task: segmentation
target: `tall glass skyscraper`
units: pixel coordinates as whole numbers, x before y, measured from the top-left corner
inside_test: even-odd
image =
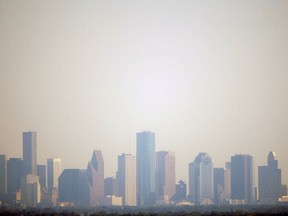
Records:
[[[7,191],[11,196],[11,194],[15,194],[16,192],[20,191],[21,181],[22,172],[23,168],[23,162],[21,158],[10,158],[7,163],[7,180],[8,184],[7,185]]]
[[[231,199],[234,200],[243,200],[245,204],[254,204],[255,202],[254,189],[255,191],[254,168],[254,156],[250,155],[244,155],[240,154],[231,157]]]
[[[278,161],[276,157],[276,153],[274,152],[270,152],[267,159],[268,165],[266,166],[259,166],[258,169],[258,179],[259,195],[259,199],[261,204],[276,204],[281,196],[281,169],[278,168]]]
[[[206,153],[201,153],[195,158],[194,162],[189,164],[189,191],[190,199],[197,205],[204,205],[213,204],[214,194],[213,172],[213,163],[211,157]]]
[[[138,206],[150,206],[155,204],[156,196],[156,181],[155,177],[156,173],[155,154],[155,134],[152,132],[148,132],[144,131],[146,132],[141,132],[137,133],[136,140],[137,144],[136,149],[137,178],[137,202]]]
[[[23,132],[23,165],[24,173],[23,171],[24,176],[31,174],[33,175],[37,175],[37,163],[36,136],[37,136],[36,132]]]
[[[86,171],[85,183],[84,188],[84,196],[82,201],[85,207],[86,206],[99,206],[104,197],[104,162],[102,154],[100,150],[94,150],[93,152],[91,161],[88,164]]]

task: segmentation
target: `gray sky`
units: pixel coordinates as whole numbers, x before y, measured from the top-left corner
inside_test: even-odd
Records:
[[[91,157],[93,149],[101,149],[105,160],[105,176],[115,175],[117,167],[117,156],[123,152],[135,154],[136,131],[149,130],[156,132],[156,149],[174,151],[176,155],[177,180],[181,178],[188,180],[188,165],[200,151],[209,153],[216,167],[223,166],[234,153],[254,153],[257,165],[265,165],[269,150],[276,151],[286,184],[288,180],[288,94],[288,23],[288,1],[270,0],[209,1],[205,0],[195,1],[191,0],[115,1],[30,1],[0,0],[0,152],[12,157],[22,157],[22,131],[36,131],[38,135],[38,162],[44,164],[49,157],[61,157],[64,168],[85,168]]]

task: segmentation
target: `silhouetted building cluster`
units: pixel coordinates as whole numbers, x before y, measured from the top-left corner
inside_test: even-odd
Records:
[[[155,152],[155,133],[147,131],[136,133],[136,156],[123,153],[118,156],[118,168],[115,177],[104,177],[104,159],[100,150],[94,150],[86,169],[62,169],[62,163],[60,158],[47,158],[47,164],[37,164],[37,132],[23,132],[23,158],[13,158],[7,159],[5,155],[0,155],[0,205],[32,207],[75,206],[89,207],[94,206],[128,206],[183,205],[233,205],[274,204],[288,201],[287,192],[287,186],[281,184],[281,171],[278,167],[278,163],[275,152],[269,152],[267,166],[258,166],[258,193],[255,184],[255,167],[254,156],[239,154],[232,156],[230,161],[223,168],[215,168],[211,157],[206,153],[199,153],[193,162],[188,164],[189,176],[188,189],[185,180],[180,180],[176,185],[175,153],[166,151]]]

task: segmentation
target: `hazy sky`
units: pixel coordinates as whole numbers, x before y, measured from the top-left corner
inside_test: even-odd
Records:
[[[5,154],[9,157],[22,157],[22,131],[36,131],[38,136],[38,160],[40,164],[46,163],[46,159],[52,157],[61,157],[64,168],[86,168],[88,162],[91,158],[93,149],[102,149],[105,165],[105,176],[114,176],[117,169],[117,156],[123,152],[135,154],[136,132],[147,130],[156,132],[156,150],[165,150],[174,151],[176,156],[177,180],[183,178],[188,181],[188,163],[194,160],[198,152],[208,152],[216,167],[222,167],[235,153],[249,153],[255,155],[256,165],[265,165],[268,152],[273,149],[277,154],[286,184],[288,181],[288,7],[288,0],[269,0],[207,1],[179,0],[81,1],[30,1],[0,0],[0,154]]]

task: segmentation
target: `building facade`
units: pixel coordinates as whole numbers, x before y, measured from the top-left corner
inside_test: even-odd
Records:
[[[250,155],[237,154],[239,155],[232,156],[231,159],[231,199],[235,201],[236,202],[238,202],[246,204],[254,204],[255,202],[255,196],[254,189],[255,191],[254,168],[254,156]]]
[[[155,204],[156,200],[156,181],[155,174],[156,176],[155,145],[155,135],[153,132],[149,132],[145,131],[146,132],[141,132],[137,133],[136,138],[136,160],[137,172],[136,176],[137,182],[137,206],[151,206]]]
[[[192,202],[193,202],[197,205],[208,205],[213,204],[214,194],[213,173],[213,163],[211,157],[206,153],[201,153],[195,158],[194,162],[190,163],[189,166],[189,195]]]
[[[123,154],[118,156],[118,172],[117,176],[118,182],[118,188],[119,194],[122,198],[123,204],[125,206],[135,206],[137,205],[136,192],[136,157],[130,154]]]

